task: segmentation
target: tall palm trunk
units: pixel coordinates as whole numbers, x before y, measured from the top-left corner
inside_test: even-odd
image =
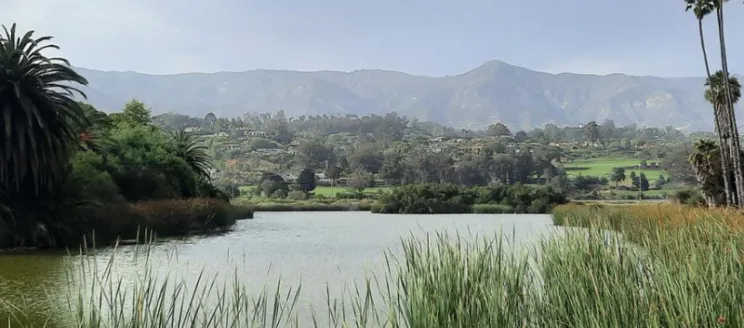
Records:
[[[724,31],[724,23],[723,8],[724,0],[719,0],[717,8],[719,38],[721,51],[723,78],[726,99],[727,119],[729,134],[729,144],[730,158],[732,159],[737,201],[733,204],[738,205],[740,201],[744,201],[744,169],[741,164],[739,134],[736,125],[735,113],[733,105],[729,77]]]
[[[715,104],[713,106],[715,129],[718,136],[720,151],[721,149],[721,160],[724,188],[727,204],[732,204],[734,195],[729,172],[732,168],[730,157],[727,150],[728,146],[725,142],[723,135],[727,133],[723,128],[723,114],[722,109],[719,105]],[[708,81],[711,81],[711,73],[705,43],[702,16],[698,20],[699,34],[702,52]]]
[[[716,113],[716,119],[720,130],[718,132],[720,143],[721,170],[727,206],[736,206],[738,203],[738,197],[735,186],[735,179],[732,173],[735,173],[734,164],[732,158],[731,146],[729,128],[731,124],[726,108],[726,103],[718,103],[714,105],[714,110]]]

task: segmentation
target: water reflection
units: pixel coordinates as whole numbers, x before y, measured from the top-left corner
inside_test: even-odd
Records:
[[[63,253],[28,253],[26,254],[6,254],[0,255],[0,302],[13,304],[24,309],[24,313],[36,323],[42,323],[48,319],[52,321],[58,321],[63,309],[63,304],[60,304],[61,296],[67,293],[68,286],[66,282],[65,257]],[[0,306],[0,327],[7,326],[9,319],[9,312],[6,306]]]
[[[111,249],[98,250],[93,256],[66,256],[62,254],[24,254],[0,255],[0,298],[14,304],[21,304],[35,326],[42,326],[48,318],[51,327],[62,327],[72,313],[67,308],[67,296],[80,292],[89,293],[91,281],[69,284],[70,273],[84,265],[96,273],[100,280],[106,277],[114,282],[121,280],[124,288],[142,280],[147,265],[151,265],[154,276],[184,282],[186,286],[193,286],[200,277],[216,277],[221,281],[237,278],[240,284],[257,293],[262,287],[273,287],[280,278],[284,285],[298,285],[302,280],[303,290],[299,315],[306,320],[310,317],[308,303],[322,309],[326,301],[326,286],[332,295],[340,295],[346,285],[363,282],[365,274],[383,271],[384,255],[385,250],[398,251],[401,238],[443,231],[492,236],[502,231],[513,238],[516,244],[536,239],[553,228],[549,215],[376,215],[358,212],[317,213],[257,213],[255,220],[241,221],[232,232],[217,236],[196,237],[159,243],[148,248],[128,246],[116,250],[115,261],[109,261],[115,251]],[[8,320],[0,315],[0,327]]]

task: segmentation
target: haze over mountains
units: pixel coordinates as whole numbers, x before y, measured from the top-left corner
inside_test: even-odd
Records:
[[[200,117],[211,111],[221,117],[235,117],[248,113],[285,111],[288,116],[327,114],[353,114],[360,115],[397,113],[458,127],[481,128],[497,121],[505,123],[513,129],[528,129],[546,124],[573,125],[593,120],[600,122],[610,118],[620,125],[635,123],[645,126],[668,126],[683,127],[689,130],[712,130],[711,106],[703,99],[703,78],[662,78],[649,76],[558,74],[539,72],[497,61],[491,61],[461,75],[442,77],[416,76],[394,71],[362,70],[351,72],[324,71],[308,72],[269,70],[256,70],[244,72],[195,73],[173,75],[149,75],[131,72],[107,72],[78,68],[79,72],[91,82],[85,90],[92,104],[107,112],[120,110],[128,99],[137,98],[153,108],[153,113],[176,112]]]

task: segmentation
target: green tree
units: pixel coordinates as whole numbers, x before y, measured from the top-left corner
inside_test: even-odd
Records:
[[[211,112],[210,112],[206,114],[204,118],[204,123],[206,126],[210,126],[214,125],[217,120],[217,117]]]
[[[36,194],[40,188],[49,186],[52,181],[64,173],[73,149],[77,147],[80,128],[87,125],[82,107],[73,98],[76,93],[86,97],[74,84],[87,85],[87,80],[73,70],[64,58],[46,58],[42,52],[48,49],[59,49],[56,45],[48,43],[52,37],[34,38],[34,32],[30,31],[24,34],[19,34],[14,23],[9,29],[3,25],[4,33],[0,36],[0,134],[2,141],[0,156],[0,190],[12,190],[19,192],[29,187],[31,193]]]
[[[521,143],[526,141],[528,138],[528,136],[526,132],[522,130],[516,132],[514,136],[517,142]]]
[[[359,167],[370,173],[375,174],[379,173],[380,170],[383,165],[383,157],[373,145],[363,144],[354,149],[348,157],[351,167],[355,168]]]
[[[584,134],[586,138],[588,141],[596,144],[600,144],[600,137],[601,139],[599,125],[594,121],[589,121],[584,127]]]
[[[212,166],[210,158],[207,152],[207,147],[199,143],[199,141],[191,134],[182,129],[177,132],[173,132],[171,135],[175,144],[175,155],[184,160],[192,169],[195,173],[204,178],[209,178],[209,172]]]
[[[662,189],[664,184],[667,182],[663,174],[660,174],[654,185],[656,189]]]
[[[350,175],[347,183],[348,187],[352,188],[358,191],[358,192],[362,192],[365,188],[374,186],[374,179],[373,175],[366,171],[360,168],[359,168]]]
[[[616,168],[614,168],[612,173],[611,180],[615,183],[616,187],[618,184],[626,179],[625,170],[625,168],[619,167]]]
[[[121,114],[116,116],[119,123],[122,123],[132,125],[146,125],[152,122],[151,112],[151,108],[145,106],[145,104],[135,99],[132,99],[126,103],[123,110]]]
[[[267,197],[277,196],[281,198],[281,195],[285,195],[288,193],[289,189],[288,185],[283,181],[274,180],[270,179],[266,179],[261,182],[259,186],[264,195]]]
[[[335,162],[335,156],[332,149],[323,145],[320,141],[314,140],[316,141],[306,141],[301,143],[297,148],[297,153],[302,156],[299,157],[300,163],[303,167],[308,167],[312,169],[320,169],[325,167],[327,162]]]
[[[409,169],[405,162],[405,158],[410,150],[409,145],[401,142],[393,144],[384,151],[382,165],[380,169],[380,175],[388,184],[397,185],[402,183],[406,173]]]
[[[86,125],[80,127],[78,134],[80,145],[80,150],[87,151],[92,151],[101,154],[105,154],[111,143],[108,133],[112,125],[111,119],[104,113],[95,109],[92,105],[85,103],[80,103],[86,121]]]
[[[305,167],[300,173],[297,179],[297,183],[302,191],[306,193],[313,191],[317,185],[315,172],[311,168]]]
[[[506,125],[500,122],[499,122],[492,124],[488,127],[487,132],[488,136],[511,136],[511,132]]]
[[[648,190],[650,185],[649,181],[646,176],[645,173],[642,172],[639,177],[638,180],[638,186],[637,186],[640,190],[641,191],[646,191]]]
[[[639,184],[638,177],[635,171],[631,171],[628,177],[631,181],[631,183],[634,187],[638,188]]]

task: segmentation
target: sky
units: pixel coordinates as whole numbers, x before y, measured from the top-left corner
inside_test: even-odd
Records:
[[[671,77],[704,75],[696,20],[692,14],[685,12],[682,0],[413,0],[215,0],[209,1],[167,0],[3,0],[0,23],[8,25],[15,22],[22,31],[35,30],[38,36],[53,36],[63,55],[75,66],[101,70],[130,71],[153,74],[171,74],[193,72],[242,71],[256,69],[284,69],[305,71],[375,69],[396,70],[418,75],[437,76],[461,74],[491,60],[498,60],[539,71],[599,74],[619,73]],[[744,73],[744,43],[740,42],[744,24],[744,3],[731,1],[726,6],[727,53],[731,72]],[[715,16],[705,21],[711,67],[720,67]]]

